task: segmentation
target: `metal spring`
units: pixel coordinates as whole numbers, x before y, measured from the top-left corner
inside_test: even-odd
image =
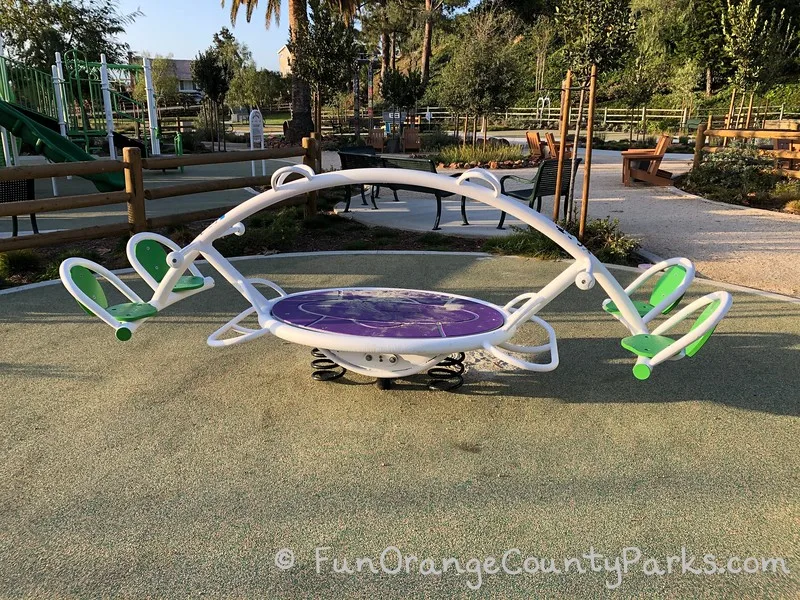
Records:
[[[464,381],[462,376],[465,371],[464,361],[465,357],[465,353],[461,352],[456,354],[446,357],[435,366],[426,372],[429,377],[428,388],[433,391],[454,391],[463,385]]]
[[[312,373],[312,378],[317,381],[332,381],[341,378],[348,371],[327,357],[317,348],[312,348],[311,353],[314,358],[311,362],[312,369],[316,369]]]

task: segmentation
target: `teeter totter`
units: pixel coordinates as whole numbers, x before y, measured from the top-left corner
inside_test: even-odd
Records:
[[[430,389],[453,390],[463,383],[465,352],[483,349],[510,367],[536,372],[554,371],[559,362],[556,333],[537,313],[573,284],[584,291],[599,283],[608,296],[602,307],[631,333],[620,344],[635,356],[634,376],[641,380],[649,378],[654,367],[666,361],[692,357],[702,348],[733,303],[729,292],[712,292],[676,310],[694,277],[694,266],[686,258],[674,258],[651,266],[624,290],[604,265],[567,231],[527,206],[502,195],[500,182],[489,172],[475,168],[456,178],[438,174],[387,169],[357,169],[319,174],[304,165],[281,168],[272,176],[272,188],[227,212],[182,249],[168,238],[151,233],[139,233],[128,241],[127,254],[132,266],[154,292],[146,302],[109,270],[82,258],[68,258],[60,266],[60,276],[67,290],[85,310],[115,329],[117,339],[127,341],[140,326],[175,302],[213,287],[214,279],[202,275],[193,262],[203,258],[249,302],[250,306],[211,334],[206,342],[214,348],[244,343],[268,334],[312,348],[314,380],[335,380],[348,370],[376,378],[379,387],[386,390],[393,380],[427,371]],[[575,260],[540,290],[521,294],[501,306],[486,301],[443,292],[371,287],[320,289],[289,294],[271,280],[244,277],[212,244],[225,236],[244,234],[243,220],[288,198],[327,188],[368,184],[408,184],[465,196],[512,215],[553,240]],[[513,339],[520,327],[531,322],[546,332],[547,342],[537,346],[516,345]],[[110,305],[97,276],[110,282],[129,302]],[[692,316],[696,319],[681,336],[669,335]],[[655,279],[649,298],[639,298],[642,286]],[[650,323],[667,315],[672,315],[650,330]]]

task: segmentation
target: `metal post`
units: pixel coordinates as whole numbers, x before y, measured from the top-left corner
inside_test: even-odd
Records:
[[[110,86],[109,82],[107,60],[105,54],[101,54],[101,67],[100,71],[101,79],[101,88],[106,124],[107,138],[109,146],[109,153],[112,160],[117,159],[116,150],[114,144],[114,131],[113,110],[111,102]]]
[[[370,58],[368,65],[368,120],[369,128],[368,133],[371,134],[374,124],[374,103],[373,98],[374,86],[373,82],[374,74],[374,59]]]
[[[353,81],[354,99],[354,131],[356,138],[360,138],[360,61],[356,61]]]
[[[155,90],[153,85],[151,61],[148,57],[143,59],[144,66],[145,84],[146,90],[149,127],[151,142],[152,155],[157,156],[161,154],[160,147],[160,143],[157,133],[157,114],[155,98]]]
[[[782,103],[781,106],[779,114],[779,120],[783,120],[784,116],[784,112],[785,104]]]

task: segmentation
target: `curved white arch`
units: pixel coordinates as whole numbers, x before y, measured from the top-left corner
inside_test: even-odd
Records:
[[[273,174],[274,187],[244,202],[214,222],[184,248],[170,253],[168,259],[172,267],[162,281],[153,298],[153,303],[157,305],[165,299],[185,268],[201,254],[256,308],[260,320],[267,321],[270,302],[213,247],[214,241],[232,233],[239,233],[241,221],[260,211],[293,197],[328,188],[368,184],[402,184],[430,188],[465,196],[511,214],[549,238],[575,259],[574,263],[548,285],[528,299],[511,318],[511,326],[524,322],[577,280],[581,289],[588,289],[597,281],[619,308],[626,327],[634,334],[647,333],[647,328],[622,287],[609,272],[577,239],[555,223],[521,203],[499,193],[500,185],[495,176],[484,169],[473,169],[466,172],[458,179],[439,174],[397,169],[357,169],[317,174],[305,165],[294,165],[280,169]],[[285,181],[292,173],[301,176],[291,181]],[[476,183],[470,179],[485,181],[490,187]]]

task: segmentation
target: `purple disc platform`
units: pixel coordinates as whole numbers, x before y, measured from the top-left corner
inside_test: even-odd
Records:
[[[272,316],[285,323],[315,331],[358,336],[404,338],[451,338],[485,333],[503,327],[505,320],[504,314],[496,308],[471,300],[440,293],[398,289],[364,289],[353,288],[344,290],[312,291],[295,294],[279,300],[272,306]]]

